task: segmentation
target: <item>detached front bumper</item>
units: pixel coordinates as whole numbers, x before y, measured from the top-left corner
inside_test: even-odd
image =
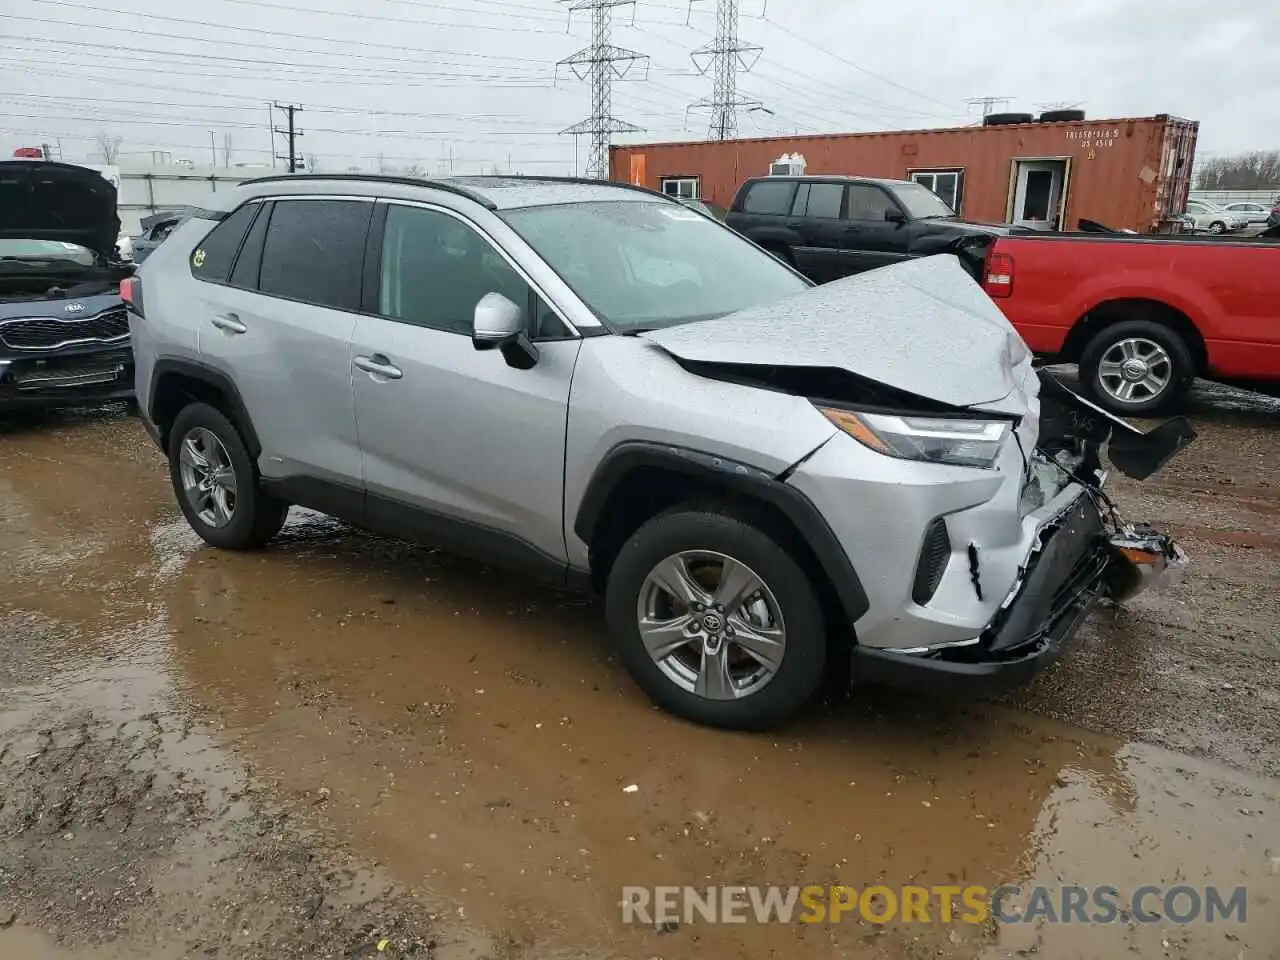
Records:
[[[1185,562],[1185,557],[1172,539],[1141,527],[1110,536],[1092,499],[1082,494],[1055,522],[1047,526],[1013,590],[985,631],[971,643],[911,651],[856,647],[855,680],[936,693],[990,694],[1020,686],[1057,659],[1093,607],[1102,599],[1126,600]]]
[[[0,358],[0,410],[76,406],[128,399],[134,396],[134,360],[131,348],[126,343],[102,347],[93,347],[19,356],[11,355]]]

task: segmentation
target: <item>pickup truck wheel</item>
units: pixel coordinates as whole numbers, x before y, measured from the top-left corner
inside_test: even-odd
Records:
[[[1079,366],[1081,385],[1089,398],[1110,412],[1124,416],[1146,416],[1166,409],[1184,397],[1194,377],[1194,366],[1189,349],[1181,337],[1168,327],[1151,321],[1136,320],[1113,324],[1098,332],[1083,350]]]
[[[823,678],[827,648],[824,618],[816,595],[805,573],[787,551],[761,529],[734,517],[683,506],[646,522],[623,546],[609,575],[606,593],[606,615],[622,661],[635,681],[656,704],[677,715],[700,724],[729,729],[764,730],[779,724],[812,699]]]
[[[171,431],[169,458],[171,481],[182,512],[195,532],[211,546],[232,550],[248,550],[263,546],[280,531],[289,507],[261,489],[253,462],[236,427],[223,413],[208,404],[194,403],[183,408],[176,418]]]

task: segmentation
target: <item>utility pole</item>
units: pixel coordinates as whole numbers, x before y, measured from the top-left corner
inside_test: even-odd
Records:
[[[217,152],[215,132],[211,130],[210,133],[211,151],[212,159],[212,166],[217,167]]]
[[[287,104],[281,104],[277,102],[273,104],[273,109],[280,109],[286,112],[288,126],[284,129],[273,127],[274,133],[287,136],[288,152],[286,160],[288,172],[292,173],[296,172],[300,158],[297,153],[296,140],[303,135],[303,131],[295,127],[295,114],[303,112],[301,105]]]
[[[740,0],[716,0],[717,25],[714,40],[690,54],[694,64],[701,74],[714,73],[713,95],[691,104],[687,111],[710,110],[709,138],[721,141],[736,138],[738,131],[737,111],[740,107],[752,111],[765,109],[760,101],[739,95],[737,89],[737,73],[739,69],[748,72],[757,64],[763,52],[763,47],[743,42],[739,36]],[[703,0],[690,0],[691,4]]]
[[[592,112],[589,118],[561,131],[561,135],[589,135],[590,142],[586,173],[588,179],[609,179],[609,154],[612,134],[637,132],[642,128],[612,116],[612,81],[626,78],[634,67],[642,67],[647,78],[648,56],[615,46],[610,41],[613,8],[634,4],[636,0],[562,0],[567,6],[571,18],[573,11],[590,10],[592,18],[592,44],[558,63],[557,74],[561,66],[566,67],[580,80],[590,80],[592,100]]]

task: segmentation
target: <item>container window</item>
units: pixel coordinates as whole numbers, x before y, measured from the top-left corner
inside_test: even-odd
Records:
[[[964,176],[964,170],[960,168],[943,168],[941,169],[911,171],[910,178],[915,182],[929,189],[943,200],[958,214],[962,211]]]
[[[675,199],[688,200],[698,199],[700,195],[699,177],[670,177],[661,179],[660,184],[662,193]]]

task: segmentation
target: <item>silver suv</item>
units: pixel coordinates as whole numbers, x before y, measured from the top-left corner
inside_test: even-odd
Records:
[[[1139,435],[1035,371],[1025,345],[954,256],[917,260],[820,287],[714,220],[650,191],[613,184],[556,179],[470,178],[436,182],[371,176],[290,176],[251,181],[194,211],[126,286],[143,420],[168,457],[174,490],[190,525],[211,545],[234,550],[263,546],[281,527],[290,504],[309,507],[385,534],[432,543],[541,576],[554,585],[603,590],[611,641],[637,682],[659,705],[702,724],[765,729],[812,698],[832,663],[862,678],[912,687],[982,690],[1022,680],[1049,661],[1098,597],[1125,597],[1180,556],[1170,541],[1146,529],[1115,527],[1102,490],[1097,445],[1111,437],[1112,459],[1129,474],[1148,475],[1190,436],[1184,423]]]

